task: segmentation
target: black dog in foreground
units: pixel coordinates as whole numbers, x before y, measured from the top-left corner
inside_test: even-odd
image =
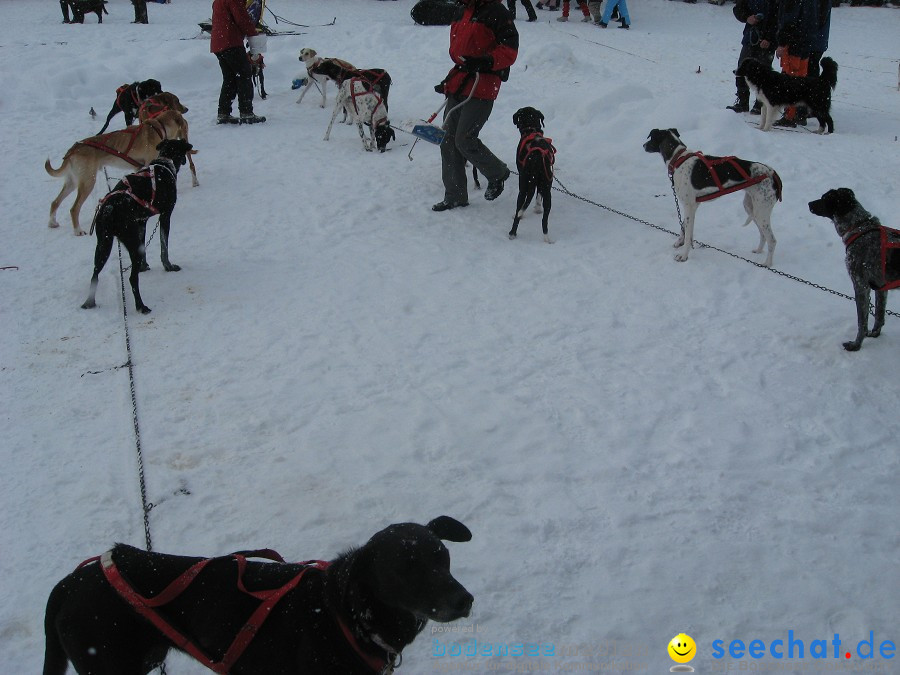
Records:
[[[104,133],[111,121],[120,111],[124,113],[126,126],[130,126],[138,116],[138,112],[142,103],[148,98],[162,93],[161,83],[153,78],[144,81],[121,85],[116,91],[116,98],[104,124],[98,135]]]
[[[845,263],[853,285],[857,314],[857,334],[855,340],[842,344],[847,351],[858,351],[865,337],[878,337],[884,324],[888,289],[900,287],[900,231],[883,227],[878,219],[860,205],[850,188],[837,188],[824,193],[820,199],[809,202],[809,209],[813,214],[831,219],[846,248]],[[871,290],[875,290],[875,323],[871,331],[867,330]]]
[[[191,144],[181,140],[165,140],[158,145],[159,157],[141,170],[125,176],[99,203],[92,228],[98,232],[89,296],[81,308],[92,308],[96,306],[95,298],[99,274],[110,256],[114,238],[118,238],[130,255],[131,263],[130,283],[138,312],[146,314],[152,311],[143,303],[139,289],[139,272],[147,269],[144,240],[147,220],[154,215],[159,214],[161,258],[165,271],[179,271],[180,267],[171,263],[168,256],[168,242],[171,216],[177,199],[177,170],[186,163],[186,155],[192,148]]]
[[[508,235],[510,239],[516,239],[518,224],[537,193],[543,206],[542,229],[545,243],[553,243],[548,234],[548,221],[552,198],[551,191],[556,150],[549,139],[543,136],[544,115],[538,110],[531,107],[525,107],[518,110],[513,116],[513,122],[520,132],[521,136],[517,151],[516,162],[519,173],[519,189],[513,225]],[[535,211],[540,213],[540,204],[536,203]]]
[[[213,670],[238,675],[365,675],[392,671],[402,653],[429,621],[446,622],[468,616],[474,597],[450,574],[450,556],[442,541],[469,541],[472,534],[462,523],[443,515],[423,526],[415,523],[394,524],[375,534],[365,545],[346,552],[330,562],[289,563],[248,561],[247,557],[275,557],[271,551],[247,552],[209,559],[150,553],[119,544],[99,558],[87,562],[56,585],[48,601],[45,620],[46,640],[44,675],[63,675],[70,659],[78,673],[94,675],[143,675],[161,663],[171,647],[187,652]],[[125,598],[118,588],[134,589]]]

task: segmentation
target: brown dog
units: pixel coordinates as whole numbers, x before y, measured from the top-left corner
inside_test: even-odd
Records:
[[[68,195],[77,190],[75,201],[70,211],[74,233],[79,236],[86,234],[79,226],[80,209],[94,188],[97,172],[106,166],[128,169],[140,168],[159,156],[157,147],[162,140],[183,138],[179,135],[186,132],[186,123],[180,112],[169,110],[144,123],[121,130],[87,138],[77,142],[68,150],[59,169],[54,169],[47,158],[44,169],[53,177],[65,177],[64,185],[51,204],[49,227],[54,228],[60,226],[55,216],[59,205]]]
[[[146,99],[141,105],[138,111],[138,122],[145,122],[152,119],[169,110],[173,110],[183,115],[190,110],[183,105],[175,94],[168,92],[163,92]],[[189,165],[192,178],[192,186],[195,187],[199,185],[195,166],[192,159],[192,155],[196,154],[197,150],[190,150],[187,156],[187,160]],[[188,127],[187,120],[181,117],[182,126],[176,138],[189,142]]]

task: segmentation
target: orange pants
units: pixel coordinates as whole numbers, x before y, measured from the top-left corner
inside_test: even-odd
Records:
[[[796,76],[801,76],[805,77],[807,75],[809,62],[808,58],[803,58],[785,53],[780,59],[781,68],[783,73]],[[796,106],[790,106],[785,110],[784,115],[787,119],[792,120],[796,117]]]

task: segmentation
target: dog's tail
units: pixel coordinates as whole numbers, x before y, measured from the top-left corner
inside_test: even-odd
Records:
[[[45,162],[45,169],[48,174],[54,177],[62,176],[66,167],[66,161],[64,160],[59,169],[54,169],[51,164],[49,157]]]
[[[782,189],[783,185],[780,177],[777,172],[773,170],[771,175],[773,184],[775,188],[776,197],[779,202],[782,201]]]
[[[832,90],[836,88],[837,80],[838,65],[834,60],[829,57],[826,57],[821,60],[821,73],[820,78],[826,82]]]

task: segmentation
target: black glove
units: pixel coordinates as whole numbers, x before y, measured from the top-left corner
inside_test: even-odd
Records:
[[[488,55],[489,56],[469,56],[463,57],[463,62],[460,67],[465,71],[470,73],[479,72],[485,73],[493,71],[494,60],[492,56]]]

